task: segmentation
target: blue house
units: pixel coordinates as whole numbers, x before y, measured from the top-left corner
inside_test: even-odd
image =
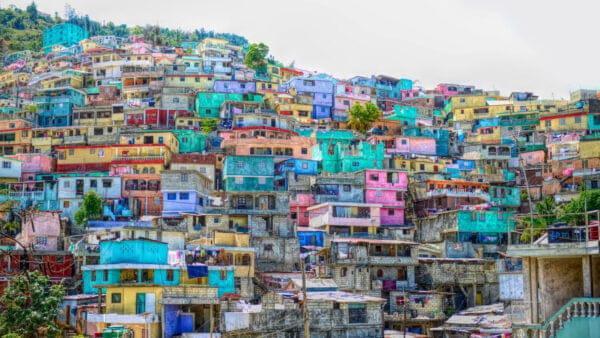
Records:
[[[324,119],[331,118],[334,106],[335,90],[337,81],[328,75],[316,75],[308,78],[293,78],[288,81],[287,86],[289,89],[294,88],[299,95],[311,95],[313,98],[313,104],[312,119]]]
[[[137,285],[141,286],[148,285],[178,285],[180,278],[180,268],[168,264],[168,243],[145,239],[124,239],[119,241],[100,241],[100,260],[98,265],[86,265],[82,267],[83,273],[83,292],[87,294],[95,294],[99,286],[122,284]]]
[[[235,283],[234,266],[208,266],[208,284],[210,287],[214,287],[218,288],[218,297],[220,297],[226,293],[235,293]]]
[[[309,229],[299,229],[297,230],[297,234],[299,241],[300,246],[303,247],[309,246],[312,247],[325,247],[325,230]]]
[[[43,90],[39,90],[33,100],[38,108],[38,122],[41,127],[62,127],[72,125],[72,114],[74,106],[85,106],[86,93],[76,89],[59,87],[61,88],[52,88]]]

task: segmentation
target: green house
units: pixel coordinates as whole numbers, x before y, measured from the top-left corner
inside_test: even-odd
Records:
[[[226,191],[273,191],[274,187],[273,183],[274,179],[274,158],[267,156],[228,156],[225,160],[223,172],[224,187]]]
[[[354,172],[366,169],[382,169],[385,153],[384,144],[380,143],[373,145],[365,142],[361,142],[357,144],[348,143],[343,141],[338,143],[328,142],[324,142],[313,147],[313,159],[321,162],[321,171],[330,173],[349,172]]]

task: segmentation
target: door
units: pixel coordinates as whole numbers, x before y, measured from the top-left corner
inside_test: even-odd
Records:
[[[137,293],[136,296],[136,314],[140,314],[146,312],[146,294],[144,293]]]
[[[145,300],[146,310],[145,312],[155,313],[156,311],[155,303],[156,305],[155,294],[153,293],[146,293]]]

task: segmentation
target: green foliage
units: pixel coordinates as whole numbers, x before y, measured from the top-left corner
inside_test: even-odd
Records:
[[[537,216],[532,217],[530,216],[520,219],[519,224],[525,229],[521,235],[521,240],[525,242],[530,242],[533,234],[533,240],[537,239],[542,234],[546,231],[547,227],[557,221],[557,213],[558,209],[553,196],[549,196],[547,195],[539,202],[535,204],[535,211],[537,212]]]
[[[213,118],[206,118],[201,120],[201,129],[202,133],[207,134],[209,134],[215,130],[216,130],[219,122],[219,119]]]
[[[41,275],[38,271],[27,271],[23,274],[15,276],[0,298],[0,334],[10,337],[20,337],[55,336],[61,331],[55,320],[59,312],[59,306],[65,294],[65,288],[61,285],[52,285],[49,280],[49,277]]]
[[[249,44],[245,37],[229,33],[220,33],[212,31],[201,30],[189,31],[175,30],[157,26],[148,25],[144,27],[140,26],[128,27],[124,24],[118,25],[112,22],[104,24],[90,19],[89,15],[80,15],[69,5],[65,6],[65,20],[61,19],[56,12],[53,17],[39,12],[36,5],[32,2],[25,11],[13,6],[0,9],[0,53],[7,53],[25,50],[40,51],[42,44],[43,30],[57,24],[68,22],[79,26],[88,31],[90,36],[101,35],[113,35],[126,38],[130,35],[143,35],[147,41],[160,45],[177,46],[183,41],[196,40],[201,40],[207,37],[224,39],[235,45],[244,47]]]
[[[28,105],[23,109],[30,112],[37,112],[38,108],[36,105]]]
[[[244,64],[249,68],[259,71],[265,71],[267,63],[265,59],[269,51],[269,47],[263,43],[252,43],[249,47],[245,57]]]
[[[580,193],[578,198],[574,199],[570,202],[562,206],[561,211],[562,216],[561,220],[566,222],[582,224],[585,218],[586,217],[582,214],[587,211],[600,210],[600,189],[595,190],[590,190],[584,191]]]
[[[349,110],[348,124],[350,128],[364,134],[369,130],[374,122],[378,120],[381,115],[380,111],[376,105],[368,101],[364,106],[356,102]]]
[[[94,191],[88,191],[84,196],[83,201],[80,207],[74,215],[74,220],[77,225],[87,226],[88,221],[91,220],[100,218],[102,214],[102,200],[100,196]]]

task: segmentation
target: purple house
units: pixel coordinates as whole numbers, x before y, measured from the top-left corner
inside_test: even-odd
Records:
[[[256,93],[256,83],[249,81],[224,80],[223,80],[216,80],[214,84],[214,91],[217,93],[234,93],[241,94]]]
[[[331,118],[334,105],[334,94],[337,81],[327,75],[317,75],[307,78],[291,78],[287,84],[291,90],[291,88],[295,88],[298,94],[303,94],[312,95],[313,99],[313,104],[312,119],[324,119]]]

